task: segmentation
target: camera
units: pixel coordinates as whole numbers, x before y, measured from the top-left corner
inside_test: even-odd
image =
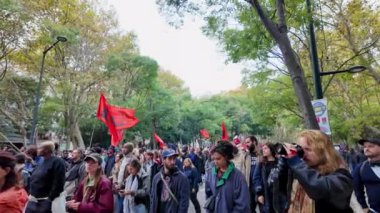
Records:
[[[285,145],[281,143],[277,143],[274,145],[275,147],[276,154],[281,155],[287,155],[287,152],[284,146]],[[294,146],[296,150],[297,155],[301,158],[304,156],[304,151],[302,147],[294,143],[291,144],[294,145]]]

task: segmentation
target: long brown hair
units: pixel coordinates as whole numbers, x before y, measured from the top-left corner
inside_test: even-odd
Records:
[[[317,166],[317,170],[323,175],[333,172],[340,168],[345,168],[345,164],[343,160],[334,148],[333,144],[329,137],[329,136],[318,130],[305,130],[299,133],[297,138],[306,138],[307,143],[319,158],[319,161]]]
[[[266,142],[266,143],[262,145],[262,147],[267,146],[270,151],[271,154],[274,159],[276,159],[276,155],[275,148],[274,144],[270,143],[271,142]],[[267,164],[269,160],[267,159],[269,158],[263,155],[262,148],[261,149],[261,157],[260,155],[259,161],[260,163],[265,165],[266,164]]]
[[[89,174],[87,174],[83,181],[83,199],[81,200],[88,202],[88,201],[92,201],[95,199],[97,191],[97,187],[103,175],[103,172],[101,167],[99,166],[94,176],[94,185],[92,186],[87,186],[87,182],[89,181]]]

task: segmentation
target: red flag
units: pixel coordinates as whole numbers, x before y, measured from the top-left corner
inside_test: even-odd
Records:
[[[100,120],[107,125],[108,115],[108,104],[106,99],[102,93],[101,92],[100,96],[98,108],[96,117]]]
[[[228,140],[229,136],[228,138],[228,133],[226,129],[224,121],[222,123],[222,127],[221,125],[222,129],[222,138],[220,139],[224,140]]]
[[[205,138],[210,138],[210,136],[207,130],[205,129],[201,129],[200,132],[201,136]]]
[[[136,125],[139,121],[135,116],[135,111],[134,109],[122,108],[110,105],[108,105],[108,108],[114,122],[116,129],[120,130],[121,129],[125,129],[130,128]]]
[[[164,141],[155,133],[154,132],[154,137],[155,141],[159,144],[160,149],[163,149],[165,145]]]
[[[130,128],[137,124],[140,121],[134,116],[135,110],[126,108],[122,108],[114,106],[108,104],[106,99],[103,94],[101,94],[97,113],[97,118],[103,122],[108,127],[111,138],[111,144],[116,147],[123,138],[124,129]]]
[[[118,146],[119,142],[123,140],[124,134],[124,130],[117,130],[117,135],[116,137],[112,135],[111,136],[111,145],[114,146]]]
[[[100,98],[96,117],[103,122],[107,127],[111,136],[111,144],[114,145],[116,144],[117,145],[122,139],[118,133],[118,132],[115,126],[111,115],[110,114],[109,110],[109,106],[106,99],[102,93],[100,96]]]

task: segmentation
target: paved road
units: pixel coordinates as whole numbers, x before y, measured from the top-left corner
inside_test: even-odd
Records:
[[[202,184],[199,188],[199,190],[197,196],[198,200],[200,204],[202,213],[205,212],[206,212],[203,208],[203,206],[205,202],[206,198],[205,197],[205,191],[204,184]],[[188,213],[195,213],[195,210],[193,205],[191,201],[190,202],[189,209]]]

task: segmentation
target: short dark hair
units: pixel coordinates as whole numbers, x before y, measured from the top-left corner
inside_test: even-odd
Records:
[[[37,149],[36,145],[29,145],[26,151],[25,152],[26,154],[33,158],[37,156]]]
[[[20,153],[16,155],[15,156],[17,165],[18,164],[24,164],[26,161],[26,157],[24,153]]]
[[[234,147],[230,142],[226,141],[219,141],[215,147],[215,149],[213,151],[218,153],[225,157],[228,161],[232,160],[234,156],[233,157]]]
[[[116,156],[118,156],[120,160],[123,159],[124,156],[123,153],[117,153]]]
[[[101,147],[95,147],[91,148],[91,151],[94,153],[101,154],[102,152],[102,151]]]
[[[79,154],[81,159],[85,158],[84,157],[84,153],[83,149],[79,148],[77,148],[71,151],[77,151]]]
[[[133,152],[134,146],[134,144],[130,142],[126,143],[122,146],[128,150],[128,154],[129,153]]]
[[[258,141],[256,137],[253,135],[251,135],[246,138],[248,138],[257,146],[258,145]]]
[[[139,161],[137,159],[133,159],[130,163],[129,166],[136,168],[138,171],[141,169],[141,165]]]

